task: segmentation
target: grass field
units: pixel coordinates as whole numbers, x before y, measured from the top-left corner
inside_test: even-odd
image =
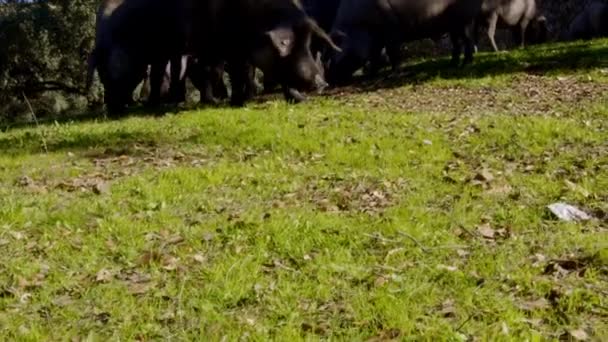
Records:
[[[501,54],[479,54],[474,66],[452,71],[445,59],[421,61],[405,66],[400,73],[340,89],[301,105],[288,105],[279,100],[254,103],[243,109],[213,108],[156,116],[137,115],[123,119],[49,123],[31,127],[9,128],[0,133],[0,341],[203,340],[314,340],[321,339],[362,341],[409,340],[608,340],[608,39],[591,42],[544,46]],[[568,202],[595,216],[591,221],[572,223],[557,221],[545,207],[554,202]]]

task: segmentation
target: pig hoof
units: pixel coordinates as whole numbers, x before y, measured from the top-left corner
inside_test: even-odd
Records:
[[[245,102],[245,100],[243,99],[231,99],[230,104],[231,107],[239,108],[244,106]]]
[[[220,102],[221,101],[214,97],[202,97],[200,100],[200,104],[203,105],[210,105],[215,106],[219,105]]]
[[[161,106],[160,105],[160,99],[152,98],[145,103],[145,107],[149,108],[153,108]]]
[[[308,99],[297,90],[295,89],[288,89],[285,93],[285,98],[287,102],[292,103],[298,103],[303,102],[307,100]]]

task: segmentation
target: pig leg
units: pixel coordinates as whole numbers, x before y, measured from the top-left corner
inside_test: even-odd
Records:
[[[191,59],[188,65],[187,74],[193,85],[200,91],[200,104],[204,105],[207,104],[211,104],[216,105],[219,101],[214,96],[215,91],[214,76],[215,69],[207,65],[203,61]]]
[[[171,58],[170,69],[170,85],[169,89],[170,99],[171,102],[179,103],[185,101],[185,81],[182,75],[182,55],[178,55]]]
[[[211,77],[212,77],[211,81],[213,92],[214,97],[221,99],[225,99],[228,98],[228,92],[223,78],[224,72],[224,67],[223,63],[220,63],[211,69]]]
[[[246,99],[250,99],[254,97],[256,92],[255,77],[255,67],[249,64],[247,66],[247,70],[246,77],[247,75],[247,80],[245,83],[245,93]]]
[[[273,80],[271,76],[266,74],[264,75],[263,84],[263,93],[265,94],[269,94],[273,92],[277,86],[277,84],[275,80]]]
[[[156,106],[160,104],[161,91],[163,79],[167,62],[165,59],[163,62],[156,62],[152,64],[150,74],[150,85],[151,83],[150,96],[148,102],[148,104],[152,106]]]
[[[487,24],[487,35],[490,42],[495,52],[499,52],[495,39],[496,28],[498,19],[498,15],[495,11],[490,17]]]
[[[146,72],[144,76],[143,83],[140,90],[139,95],[139,100],[141,103],[145,99],[149,99],[150,93],[150,73],[151,71],[149,66],[146,67]]]
[[[247,97],[246,92],[246,86],[248,75],[248,71],[249,65],[244,61],[233,61],[229,63],[229,72],[231,81],[232,89],[232,94],[230,104],[236,107],[240,107],[244,106]]]
[[[393,72],[398,71],[399,67],[401,63],[401,48],[400,44],[396,44],[392,43],[394,44],[388,44],[386,47],[386,52]]]
[[[453,46],[452,49],[452,56],[450,64],[453,66],[458,66],[460,61],[460,56],[462,51],[462,47],[461,43],[460,38],[461,35],[454,31],[453,30],[450,34],[450,38]]]
[[[292,88],[290,88],[286,85],[282,85],[284,96],[286,101],[290,103],[298,103],[303,102],[307,100],[308,99],[297,90]]]
[[[383,62],[383,50],[384,46],[383,42],[379,39],[375,39],[370,51],[370,59],[368,65],[364,69],[365,75],[371,77],[376,76],[382,67],[384,63]]]
[[[199,100],[201,104],[208,104],[215,105],[219,103],[219,100],[214,96],[214,92],[213,85],[209,72],[205,72],[205,74],[202,81],[202,85],[200,91],[200,100]]]
[[[463,33],[462,38],[464,45],[464,55],[463,66],[473,63],[473,55],[475,51],[475,46],[473,40],[473,23],[465,28]]]
[[[527,28],[529,24],[529,20],[524,18],[520,25],[519,40],[519,45],[521,48],[525,48],[525,40]]]

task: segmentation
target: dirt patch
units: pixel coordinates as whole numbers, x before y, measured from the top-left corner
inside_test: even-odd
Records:
[[[82,156],[92,164],[92,168],[86,167],[78,167],[81,172],[78,176],[67,177],[63,175],[58,177],[32,177],[24,174],[14,181],[16,185],[31,193],[46,193],[56,190],[66,192],[90,192],[100,195],[109,193],[112,182],[118,179],[135,175],[149,169],[160,170],[181,166],[200,167],[208,166],[212,159],[206,151],[180,151],[167,147],[147,147],[135,145],[119,149],[106,149],[102,151],[91,151]],[[72,159],[77,157],[70,153]]]
[[[282,195],[280,199],[275,200],[273,206],[278,207],[284,207],[304,202],[312,204],[320,211],[338,213],[342,212],[351,213],[366,213],[372,215],[382,214],[388,208],[396,204],[400,196],[406,189],[406,180],[400,179],[395,181],[371,179],[344,179],[334,176],[327,176],[310,180],[300,190]]]
[[[343,97],[348,94],[361,90],[354,87],[347,87],[335,90],[335,96],[347,106],[356,107],[366,106],[394,111],[424,112],[437,113],[459,113],[466,114],[507,111],[516,115],[560,115],[567,109],[579,109],[592,103],[604,100],[607,102],[608,84],[594,82],[582,81],[574,77],[549,77],[534,75],[522,75],[514,77],[509,87],[499,87],[488,86],[474,87],[458,85],[450,86],[424,85],[414,85],[405,87],[389,89],[380,89],[370,93],[364,97]]]
[[[174,167],[180,165],[199,166],[209,164],[210,158],[207,153],[203,151],[185,152],[180,151],[170,148],[147,148],[135,146],[129,154],[122,151],[107,150],[100,153],[92,153],[86,156],[94,164],[95,168],[101,171],[107,171],[111,174],[118,170],[123,175],[129,175],[147,168],[162,169]]]

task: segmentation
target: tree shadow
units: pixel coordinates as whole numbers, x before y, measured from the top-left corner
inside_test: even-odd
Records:
[[[92,132],[81,131],[62,134],[54,134],[50,137],[45,136],[44,132],[39,132],[27,131],[22,134],[8,135],[0,138],[0,154],[7,155],[16,155],[52,153],[64,151],[76,152],[97,149],[105,151],[111,151],[107,153],[119,155],[124,154],[132,154],[133,146],[152,147],[156,146],[161,143],[154,132],[147,132],[143,130],[115,131],[108,131]]]
[[[438,79],[452,80],[456,79],[467,80],[483,78],[489,76],[498,76],[507,74],[524,73],[538,75],[553,73],[565,74],[589,70],[597,68],[608,67],[608,44],[601,44],[590,42],[576,42],[576,43],[540,45],[529,48],[496,53],[485,52],[477,54],[475,60],[472,65],[461,67],[452,67],[448,57],[444,57],[408,62],[397,71],[383,70],[375,77],[361,76],[356,76],[349,87],[353,92],[358,92],[399,87],[410,84],[421,84]],[[341,90],[339,87],[330,93]]]
[[[451,68],[447,57],[436,58],[409,63],[396,73],[385,69],[375,78],[357,77],[351,86],[339,88],[335,88],[318,97],[331,97],[341,93],[350,92],[354,93],[399,87],[410,84],[421,84],[438,79],[447,79],[471,80],[491,76],[519,73],[542,75],[550,73],[568,73],[608,67],[608,40],[599,42],[582,42],[536,46],[529,49],[500,53],[480,53],[473,65],[459,68]],[[133,145],[156,146],[163,143],[159,134],[142,129],[136,130],[131,129],[95,132],[71,131],[67,135],[54,134],[49,138],[44,137],[43,132],[49,128],[48,122],[39,122],[41,130],[29,130],[15,134],[0,135],[0,154],[33,154],[62,151],[80,151],[88,149],[103,149],[120,151]],[[184,106],[164,106],[154,109],[139,105],[132,108],[117,120],[132,117],[156,117],[171,113],[209,107],[196,104]],[[103,111],[98,109],[78,116],[58,119],[51,119],[49,123],[92,122],[104,118]],[[256,97],[253,104],[281,98],[279,93]],[[31,127],[36,124],[9,125],[2,130],[5,131],[21,127]],[[193,139],[193,136],[185,136],[177,139],[171,139],[172,144]]]

